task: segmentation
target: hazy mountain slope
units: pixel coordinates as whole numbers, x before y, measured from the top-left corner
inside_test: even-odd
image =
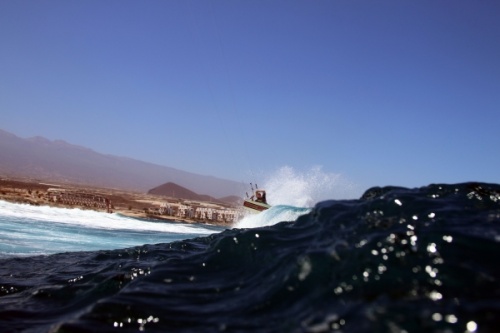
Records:
[[[32,177],[47,180],[71,182],[108,187],[146,191],[165,182],[173,182],[197,192],[219,197],[244,193],[245,186],[241,183],[209,176],[194,174],[173,168],[140,161],[129,158],[100,154],[90,149],[74,145],[58,140],[52,141],[39,137],[27,139],[20,138],[10,133],[0,130],[0,174],[9,176]]]

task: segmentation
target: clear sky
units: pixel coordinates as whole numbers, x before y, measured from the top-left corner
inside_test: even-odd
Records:
[[[393,0],[241,1],[227,0],[199,1],[101,1],[5,1],[0,1],[0,128],[22,137],[42,136],[88,147],[101,153],[124,156],[197,173],[245,182],[256,181],[287,166],[296,172],[306,174],[318,166],[326,175],[338,175],[364,190],[372,186],[396,185],[410,187],[468,181],[500,182],[500,0],[425,0],[411,1]]]

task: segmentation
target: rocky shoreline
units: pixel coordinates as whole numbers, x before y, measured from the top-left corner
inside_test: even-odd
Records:
[[[0,178],[0,200],[16,203],[44,206],[86,209],[104,212],[115,213],[134,218],[162,220],[167,220],[171,222],[195,223],[230,226],[243,216],[239,207],[210,202],[195,202],[172,197],[160,196],[123,190],[92,187],[75,184],[53,183],[29,179],[20,179]]]

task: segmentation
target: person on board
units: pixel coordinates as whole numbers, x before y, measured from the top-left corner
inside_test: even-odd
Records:
[[[267,204],[266,196],[266,192],[262,190],[258,190],[255,192],[256,196],[256,200],[254,201]]]

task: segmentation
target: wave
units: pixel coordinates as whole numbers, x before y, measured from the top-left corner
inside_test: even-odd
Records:
[[[360,199],[323,201],[293,221],[258,227],[226,230],[215,234],[162,244],[140,246],[118,250],[59,254],[43,257],[0,259],[0,325],[5,331],[64,332],[106,332],[117,330],[121,332],[308,332],[449,332],[454,333],[497,332],[500,324],[500,269],[495,255],[500,249],[500,184],[466,183],[446,185],[441,184],[412,189],[396,187],[371,188]],[[269,215],[298,211],[295,207],[276,207]]]
[[[0,257],[43,255],[65,252],[107,250],[124,248],[141,245],[169,242],[221,232],[222,227],[163,221],[150,221],[126,217],[118,214],[110,214],[88,210],[59,208],[44,206],[34,206],[23,204],[16,204],[0,201]]]
[[[86,228],[101,229],[134,230],[153,231],[169,233],[184,233],[207,234],[213,233],[213,229],[209,228],[201,228],[198,226],[182,223],[161,223],[128,217],[115,213],[110,214],[91,210],[84,210],[76,208],[64,208],[44,206],[36,206],[24,204],[18,204],[0,201],[0,218],[12,220],[23,221],[27,220],[63,223]]]
[[[277,205],[257,214],[249,214],[245,216],[239,221],[235,223],[233,227],[238,228],[254,228],[273,225],[280,222],[287,221],[294,221],[300,216],[308,213],[312,208],[303,208],[285,205]]]

